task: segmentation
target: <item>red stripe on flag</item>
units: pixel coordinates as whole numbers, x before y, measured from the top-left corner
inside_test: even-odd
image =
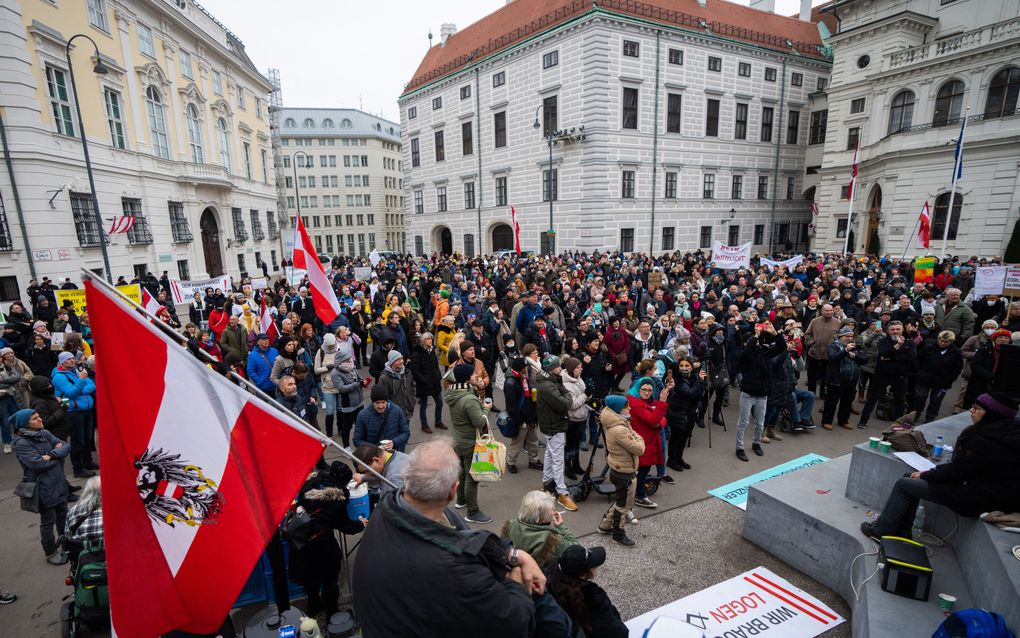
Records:
[[[753,572],[752,576],[765,582],[770,586],[816,611],[820,614],[832,620],[837,620],[838,616],[806,599],[792,591],[777,584],[757,572]],[[815,616],[806,610],[801,610],[813,617]],[[750,581],[763,589],[765,588],[760,584]],[[773,592],[773,595],[779,596]]]

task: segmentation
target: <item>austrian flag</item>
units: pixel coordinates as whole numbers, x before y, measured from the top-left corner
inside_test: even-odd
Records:
[[[100,441],[103,516],[113,631],[119,637],[154,638],[175,629],[195,633],[211,633],[221,626],[268,541],[323,448],[320,438],[303,424],[218,375],[138,313],[131,311],[106,285],[86,281],[86,295],[96,347],[103,354],[96,359],[97,411],[103,431]]]

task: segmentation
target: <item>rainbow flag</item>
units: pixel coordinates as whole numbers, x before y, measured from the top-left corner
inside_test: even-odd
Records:
[[[917,258],[914,263],[915,270],[914,273],[914,283],[928,283],[933,281],[934,273],[935,258],[930,256],[926,257]]]

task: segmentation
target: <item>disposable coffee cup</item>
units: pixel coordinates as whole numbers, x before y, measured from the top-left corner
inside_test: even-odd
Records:
[[[939,605],[942,610],[950,613],[953,611],[955,603],[957,600],[957,598],[953,596],[948,594],[941,593],[938,595],[939,601]]]
[[[873,437],[875,436],[869,438],[869,447],[872,449],[878,449],[881,441],[881,437]]]
[[[889,454],[891,450],[891,443],[888,441],[882,441],[878,444],[882,453]]]

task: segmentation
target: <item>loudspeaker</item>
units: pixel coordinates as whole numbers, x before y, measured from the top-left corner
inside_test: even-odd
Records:
[[[1020,398],[1020,350],[1020,345],[1010,344],[1001,347],[995,373],[989,389],[1007,394],[1015,398]]]

